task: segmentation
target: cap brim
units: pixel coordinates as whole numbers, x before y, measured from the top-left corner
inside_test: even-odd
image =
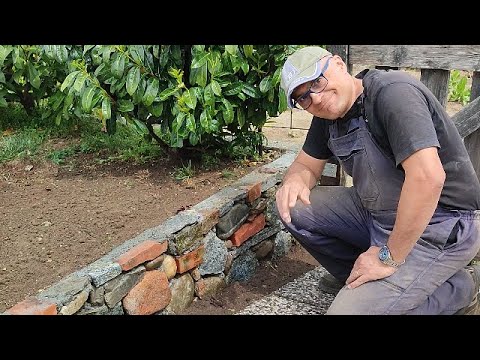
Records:
[[[320,59],[316,61],[316,62],[300,73],[299,73],[297,78],[289,85],[287,96],[287,105],[289,108],[293,108],[293,102],[291,98],[291,95],[295,89],[297,87],[307,82],[315,79],[320,76],[321,70],[319,63]]]

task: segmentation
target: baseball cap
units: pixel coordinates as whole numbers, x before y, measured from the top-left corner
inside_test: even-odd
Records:
[[[298,50],[288,57],[283,66],[281,74],[281,86],[285,93],[287,98],[287,104],[289,108],[293,108],[293,102],[291,98],[291,95],[295,88],[304,83],[315,79],[320,76],[321,70],[318,61],[327,56],[332,54],[323,48],[316,46],[308,46]]]

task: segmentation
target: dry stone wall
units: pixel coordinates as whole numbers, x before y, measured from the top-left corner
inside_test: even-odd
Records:
[[[33,297],[29,297],[5,311],[4,315],[26,314],[65,315],[134,315],[175,314],[189,307],[195,297],[202,298],[208,297],[235,281],[247,281],[253,276],[260,262],[267,257],[274,261],[288,253],[293,239],[284,229],[275,212],[275,193],[284,173],[295,157],[294,152],[287,152],[278,159],[254,171],[233,184],[194,206],[177,214],[158,226],[148,229],[136,237],[127,241],[93,263],[80,270],[69,275]]]

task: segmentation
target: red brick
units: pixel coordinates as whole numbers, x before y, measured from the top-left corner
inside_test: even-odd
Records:
[[[157,270],[150,270],[152,271],[147,271],[141,281],[126,295],[122,301],[125,311],[130,315],[151,315],[165,308],[170,302],[172,296],[167,277],[165,273]]]
[[[15,305],[6,311],[5,310],[5,314],[16,315],[57,315],[57,311],[56,304],[48,301],[38,299],[34,297],[30,297]]]
[[[203,256],[205,251],[204,244],[193,251],[189,253],[185,254],[181,256],[175,257],[175,259],[177,266],[177,273],[181,274],[189,270],[194,268],[203,262]]]
[[[246,199],[247,203],[251,203],[255,200],[261,196],[261,182],[259,182],[248,188],[247,191]]]
[[[230,239],[233,245],[237,247],[264,228],[266,223],[265,219],[265,215],[263,213],[259,215],[251,222],[244,223],[231,237]]]
[[[167,240],[160,243],[153,240],[146,240],[131,249],[119,257],[117,261],[120,265],[123,271],[127,271],[147,261],[152,260],[159,256],[167,250],[168,244]]]

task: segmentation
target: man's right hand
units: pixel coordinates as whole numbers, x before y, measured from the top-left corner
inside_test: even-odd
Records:
[[[311,205],[309,198],[310,194],[310,190],[304,183],[297,181],[288,181],[281,186],[276,193],[276,201],[279,214],[283,220],[287,223],[291,222],[290,210],[294,207],[298,199],[302,201],[306,205]]]

